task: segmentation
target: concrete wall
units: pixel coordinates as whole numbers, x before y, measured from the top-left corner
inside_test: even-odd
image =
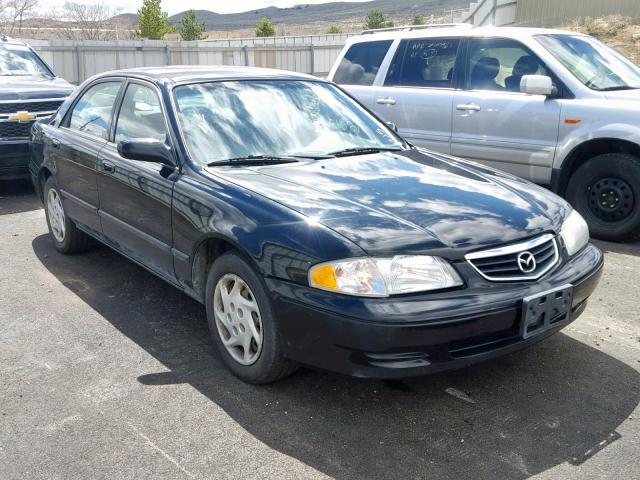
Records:
[[[517,0],[516,19],[516,25],[549,27],[559,25],[566,21],[580,17],[595,16],[600,16],[608,14],[620,14],[640,19],[640,0]]]
[[[322,76],[327,74],[349,35],[323,35],[302,37],[275,37],[264,39],[243,39],[183,42],[151,41],[83,41],[61,40],[25,40],[42,56],[58,75],[73,83],[78,83],[95,74],[110,70],[146,66],[185,65],[227,65],[254,66],[283,69]]]

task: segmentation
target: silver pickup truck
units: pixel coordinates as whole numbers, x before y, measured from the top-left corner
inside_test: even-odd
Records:
[[[566,198],[586,218],[593,236],[614,241],[632,240],[640,236],[640,68],[618,53],[592,37],[572,32],[546,29],[499,27],[474,28],[460,25],[435,28],[405,28],[366,32],[348,40],[328,78],[345,88],[362,103],[386,121],[395,124],[400,134],[415,145],[486,164],[544,185]]]

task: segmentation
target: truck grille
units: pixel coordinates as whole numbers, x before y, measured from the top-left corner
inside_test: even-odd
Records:
[[[20,138],[29,137],[32,125],[32,122],[27,123],[9,122],[0,122],[0,138]]]
[[[465,258],[484,278],[494,281],[511,281],[536,280],[549,271],[558,263],[559,257],[558,249],[554,234],[545,234],[531,240],[492,249],[467,254]]]
[[[0,114],[12,114],[21,111],[27,111],[33,113],[55,111],[59,108],[63,101],[63,99],[58,100],[34,101],[27,101],[11,103],[0,103]]]

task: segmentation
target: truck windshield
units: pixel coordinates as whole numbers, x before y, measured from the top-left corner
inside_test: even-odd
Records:
[[[376,149],[385,150],[405,148],[403,142],[385,125],[370,114],[333,85],[322,82],[295,80],[277,80],[244,80],[191,84],[176,87],[173,92],[178,112],[180,126],[192,158],[201,163],[206,164],[231,158],[271,155],[276,156],[322,156],[349,149]]]
[[[26,46],[16,45],[0,46],[0,76],[44,76],[51,77],[52,73],[37,55]]]
[[[640,89],[640,68],[612,49],[592,37],[578,35],[552,34],[554,35],[536,35],[537,40],[581,82],[586,86],[596,91],[606,91]]]

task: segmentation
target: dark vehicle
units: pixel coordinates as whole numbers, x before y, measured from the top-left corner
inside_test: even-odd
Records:
[[[357,376],[386,378],[416,375],[465,365],[519,349],[551,335],[581,314],[600,277],[604,257],[591,243],[585,221],[560,197],[525,180],[485,167],[411,147],[384,124],[332,83],[304,75],[263,69],[176,67],[109,72],[86,81],[50,122],[34,127],[33,181],[44,202],[49,229],[57,250],[64,253],[81,252],[96,238],[203,303],[214,340],[228,369],[247,382],[264,383],[285,377],[300,363]]]
[[[56,77],[53,72],[39,56],[25,43],[0,35],[0,179],[28,178],[29,148],[29,140],[31,127],[36,120],[51,117],[73,90],[73,86],[64,80]]]

